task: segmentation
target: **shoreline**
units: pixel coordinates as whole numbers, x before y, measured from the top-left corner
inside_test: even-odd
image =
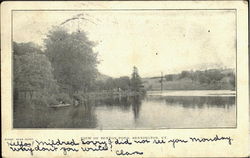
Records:
[[[147,95],[150,96],[187,96],[185,97],[192,96],[198,96],[213,97],[217,97],[215,96],[222,97],[232,97],[236,96],[236,91],[228,90],[163,90],[162,92],[160,91],[147,91]]]

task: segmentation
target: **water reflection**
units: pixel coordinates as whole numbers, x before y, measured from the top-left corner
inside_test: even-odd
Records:
[[[14,128],[95,128],[96,126],[96,118],[94,112],[95,107],[90,105],[94,102],[88,101],[88,103],[86,103],[80,106],[76,107],[70,107],[54,108],[50,108],[43,106],[34,106],[28,103],[19,103],[20,106],[16,106],[14,110],[14,120],[13,124]]]
[[[236,119],[235,97],[205,96],[150,96],[142,97],[136,96],[134,97],[126,97],[102,99],[96,99],[85,101],[81,105],[61,108],[36,107],[32,105],[21,103],[14,107],[14,128],[86,128],[109,129],[131,129],[144,128],[148,129],[164,127],[164,128],[207,127],[235,127]]]
[[[126,97],[123,97],[119,98],[110,98],[99,100],[96,102],[99,103],[95,105],[98,106],[106,106],[110,108],[111,109],[113,108],[111,107],[117,106],[115,107],[119,107],[124,111],[128,111],[131,105],[131,98]]]
[[[103,107],[95,110],[97,117],[97,128],[110,129],[131,129],[138,128],[142,129],[163,128],[178,128],[211,127],[234,127],[236,123],[236,118],[235,97],[233,96],[163,96],[151,96],[153,95],[142,98],[138,97],[130,98],[114,99],[104,101],[99,104],[98,107]]]
[[[137,120],[139,116],[141,106],[141,102],[142,98],[138,97],[133,97],[132,100],[132,107],[135,121],[136,120]]]
[[[176,106],[176,105],[185,107],[186,108],[203,108],[204,106],[209,107],[215,107],[213,106],[220,108],[228,108],[231,106],[235,105],[235,97],[233,96],[224,97],[216,96],[151,96],[147,98],[148,102],[150,100],[156,102],[161,102],[163,99],[167,105],[171,105]]]
[[[97,105],[96,103],[95,106],[106,106],[109,110],[113,109],[113,107],[118,107],[123,111],[129,111],[132,106],[133,113],[136,120],[139,117],[140,109],[142,102],[142,101],[144,97],[142,96],[135,96],[131,97],[125,97],[115,98],[111,98],[100,100],[97,101]]]

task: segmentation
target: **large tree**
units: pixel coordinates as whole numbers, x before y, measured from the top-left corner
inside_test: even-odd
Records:
[[[84,91],[88,90],[93,83],[96,77],[97,71],[97,53],[93,52],[94,43],[90,41],[87,37],[85,32],[81,31],[74,32],[70,33],[66,30],[60,27],[55,27],[48,33],[47,37],[44,42],[45,42],[45,52],[49,59],[54,69],[53,73],[61,88],[61,90],[71,93],[84,90]]]
[[[38,46],[33,43],[18,43],[14,42],[13,44],[14,58],[14,89],[16,95],[19,92],[31,93],[31,97],[34,91],[39,93],[43,95],[50,95],[50,97],[57,88],[57,85],[52,73],[52,68],[50,63],[47,57],[42,52]]]
[[[32,42],[23,43],[19,43],[13,42],[13,49],[14,55],[18,55],[18,56],[31,54],[32,53],[39,54],[43,54],[43,53],[40,46]]]
[[[138,91],[136,92],[141,91],[142,84],[141,77],[139,75],[137,67],[134,66],[133,69],[133,71],[131,79],[131,90],[134,91]]]

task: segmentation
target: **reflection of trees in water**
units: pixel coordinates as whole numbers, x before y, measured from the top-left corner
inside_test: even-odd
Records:
[[[14,128],[95,128],[97,125],[97,119],[95,114],[95,110],[96,106],[105,106],[109,108],[118,107],[122,110],[125,111],[133,110],[134,117],[135,121],[139,116],[140,111],[141,107],[141,100],[144,98],[137,96],[132,97],[110,98],[109,99],[97,100],[94,99],[83,102],[80,106],[75,106],[56,108],[49,108],[46,106],[41,106],[25,103],[15,103],[19,105],[15,107],[14,112]]]
[[[143,98],[137,97],[124,97],[120,98],[111,98],[99,100],[94,99],[92,100],[88,100],[84,102],[80,105],[76,107],[70,107],[62,109],[55,109],[54,112],[53,117],[53,122],[49,124],[50,127],[63,128],[94,128],[97,126],[97,122],[95,112],[95,107],[98,106],[105,106],[109,108],[111,108],[117,106],[122,109],[122,110],[127,111],[129,110],[131,106],[134,114],[134,119],[138,118],[141,104],[141,99]]]
[[[92,104],[90,103],[84,103],[76,107],[75,106],[62,108],[60,109],[54,109],[54,113],[49,119],[51,123],[50,122],[49,127],[54,128],[95,128],[96,126],[96,117],[94,113],[94,107],[90,105]]]
[[[125,97],[109,98],[100,100],[96,100],[96,102],[95,106],[106,106],[108,108],[118,107],[122,110],[125,111],[129,111],[132,106],[132,108],[135,120],[136,119],[140,116],[139,115],[141,104],[141,100],[144,98],[141,96],[133,96],[131,97]]]
[[[71,120],[68,125],[67,127],[70,128],[95,128],[96,126],[96,117],[94,113],[94,108],[92,105],[95,104],[90,102],[92,101],[88,101],[88,103],[83,104],[77,107],[73,107],[69,114],[70,120]]]
[[[110,98],[99,100],[98,104],[95,106],[106,106],[107,108],[111,108],[119,106],[119,108],[120,108],[124,111],[129,111],[129,110],[131,103],[130,98],[126,97],[118,97],[116,98]]]
[[[174,105],[178,104],[183,106],[184,107],[192,107],[192,108],[196,107],[201,108],[205,106],[210,107],[214,106],[220,108],[229,108],[229,106],[235,105],[235,97],[226,97],[212,96],[214,97],[208,96],[210,97],[204,96],[166,96],[165,98],[164,96],[165,103],[170,105]]]
[[[137,96],[134,96],[132,99],[132,106],[134,117],[134,118],[136,121],[139,116],[139,114],[141,106],[141,100],[143,99]]]
[[[40,106],[31,104],[23,103],[19,103],[19,106],[16,107],[14,114],[14,128],[95,128],[96,126],[96,117],[94,114],[94,107],[90,106],[82,105],[77,106],[79,107],[70,106],[72,107],[51,108],[46,107],[48,106]]]
[[[51,123],[50,122],[49,127],[54,128],[95,128],[96,126],[96,117],[94,114],[94,107],[90,106],[86,106],[86,104],[83,104],[76,107],[67,107],[60,109],[55,109],[54,111],[54,115],[51,115],[51,117],[49,119]]]
[[[46,128],[50,122],[49,121],[48,119],[50,115],[50,112],[46,106],[41,106],[32,104],[31,102],[25,101],[15,101],[14,111],[13,118],[13,127],[16,128]]]

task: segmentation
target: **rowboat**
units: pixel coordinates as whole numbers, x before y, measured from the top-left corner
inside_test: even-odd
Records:
[[[59,104],[57,105],[51,105],[48,107],[53,108],[66,107],[71,106],[71,104]]]

